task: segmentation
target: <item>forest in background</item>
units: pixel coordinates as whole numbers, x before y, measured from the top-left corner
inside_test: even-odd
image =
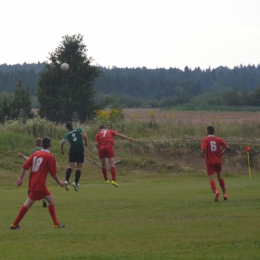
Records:
[[[231,69],[223,66],[213,69],[209,68],[205,70],[199,68],[191,69],[186,66],[183,70],[176,68],[163,69],[165,68],[149,69],[145,67],[139,68],[120,68],[114,67],[110,68],[98,67],[101,72],[99,77],[95,80],[94,87],[97,92],[96,99],[97,103],[101,103],[105,101],[108,105],[115,104],[123,108],[140,107],[154,108],[159,107],[169,107],[182,104],[208,105],[227,106],[260,106],[260,65],[256,66],[252,65],[245,66],[241,65]],[[0,93],[12,93],[20,79],[22,79],[23,85],[27,86],[32,95],[35,96],[38,84],[38,75],[44,68],[44,63],[37,63],[29,64],[26,63],[22,64],[10,65],[4,64],[0,65]]]

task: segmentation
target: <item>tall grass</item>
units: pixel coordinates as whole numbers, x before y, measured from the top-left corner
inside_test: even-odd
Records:
[[[259,146],[259,134],[260,124],[259,115],[254,113],[222,113],[186,113],[182,112],[166,119],[164,112],[158,111],[152,112],[148,110],[142,111],[138,111],[140,119],[132,119],[126,112],[125,120],[107,121],[107,127],[113,129],[130,137],[135,138],[135,143],[120,139],[116,139],[115,151],[117,160],[120,160],[120,165],[129,171],[141,172],[145,171],[151,173],[170,173],[192,171],[199,174],[203,173],[205,167],[204,162],[199,156],[200,145],[202,139],[206,134],[206,126],[210,124],[215,126],[216,130],[216,135],[221,137],[228,143],[231,148],[223,159],[225,166],[223,171],[227,174],[234,174],[238,173],[245,174],[247,171],[247,161],[244,151],[246,145],[252,146],[250,151],[252,171],[256,172],[260,169]],[[60,141],[67,131],[64,125],[58,125],[43,119],[37,118],[25,122],[19,120],[6,123],[0,126],[0,146],[4,152],[0,161],[0,168],[14,170],[17,166],[22,160],[12,158],[20,151],[27,154],[31,151],[36,137],[50,136],[53,140],[53,146],[52,151],[55,155],[60,163],[62,172],[66,167],[68,157],[60,155],[59,146]],[[98,126],[102,121],[96,120],[82,124],[73,121],[75,127],[79,126],[85,129],[90,140],[88,149],[86,147],[86,162],[92,167],[100,164],[97,155],[97,151],[94,144],[94,139],[97,132]],[[227,120],[229,114],[231,120]],[[146,119],[142,113],[145,113]],[[68,144],[66,147],[68,153]],[[131,113],[135,112],[131,109]]]

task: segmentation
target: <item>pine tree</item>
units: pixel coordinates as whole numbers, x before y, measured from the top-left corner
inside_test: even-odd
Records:
[[[49,62],[45,64],[45,69],[39,76],[37,96],[40,104],[39,113],[40,117],[45,117],[49,120],[59,122],[72,121],[77,117],[82,122],[89,118],[93,118],[95,112],[98,108],[94,100],[95,92],[93,85],[95,78],[99,76],[99,71],[97,67],[91,65],[92,59],[87,57],[86,52],[87,52],[86,45],[83,44],[83,35],[64,35],[60,44],[53,53],[50,53]],[[69,64],[69,71],[63,71],[60,69],[60,65],[65,62]]]
[[[31,118],[33,117],[32,110],[32,104],[31,95],[28,86],[26,87],[23,86],[23,82],[21,78],[18,82],[18,83],[15,88],[14,92],[11,98],[11,100],[10,115],[11,119],[20,118]]]

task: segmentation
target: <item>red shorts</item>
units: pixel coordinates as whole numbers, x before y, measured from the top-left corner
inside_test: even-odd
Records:
[[[38,200],[40,200],[45,197],[52,194],[50,192],[47,188],[43,191],[30,191],[30,192],[28,196],[30,198],[35,201]]]
[[[99,158],[114,158],[114,153],[113,146],[110,144],[106,144],[108,145],[103,145],[99,147],[99,151],[98,152]]]
[[[216,163],[218,164],[207,164],[207,174],[210,175],[215,174],[215,172],[221,172],[222,168],[222,164],[220,163]]]

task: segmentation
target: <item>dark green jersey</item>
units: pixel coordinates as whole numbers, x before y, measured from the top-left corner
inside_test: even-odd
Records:
[[[82,133],[84,133],[84,130],[80,128],[75,128],[77,129],[74,129],[66,134],[62,140],[62,142],[70,141],[69,142],[71,146],[79,145],[82,145],[83,147],[83,140]]]
[[[42,147],[38,147],[36,148],[33,150],[32,150],[31,154],[32,154],[36,151],[42,150]]]

